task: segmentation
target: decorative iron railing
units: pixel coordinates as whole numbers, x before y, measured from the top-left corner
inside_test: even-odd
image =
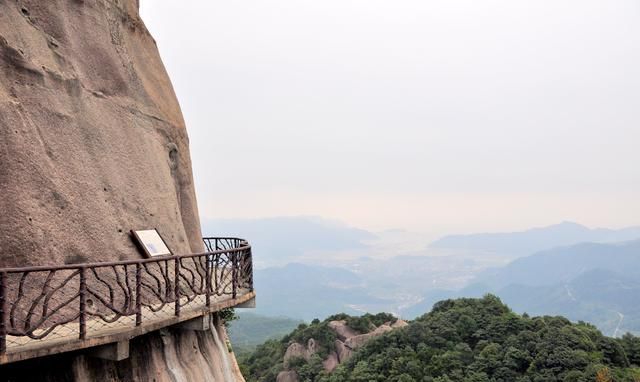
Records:
[[[252,261],[251,247],[245,240],[234,238],[203,238],[207,252],[198,254],[159,257],[139,260],[69,265],[51,267],[43,266],[0,269],[0,355],[5,354],[8,348],[32,343],[41,340],[85,339],[89,336],[105,331],[139,326],[148,321],[157,321],[171,317],[179,317],[183,309],[208,309],[213,302],[238,296],[253,290]]]

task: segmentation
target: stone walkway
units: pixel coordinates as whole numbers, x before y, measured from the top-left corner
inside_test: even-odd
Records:
[[[43,339],[35,340],[25,336],[20,337],[12,336],[7,337],[7,353],[0,357],[0,365],[21,360],[91,347],[130,339],[143,334],[224,309],[245,303],[255,297],[255,292],[245,289],[238,289],[237,298],[233,299],[229,296],[211,296],[210,308],[206,308],[205,295],[197,296],[193,301],[187,304],[187,299],[183,297],[180,312],[180,316],[176,316],[174,303],[168,303],[158,311],[154,312],[148,307],[143,308],[142,323],[139,327],[135,325],[136,315],[124,316],[111,323],[107,323],[99,319],[88,319],[86,323],[87,333],[85,340],[79,340],[79,322],[74,322],[59,326]]]

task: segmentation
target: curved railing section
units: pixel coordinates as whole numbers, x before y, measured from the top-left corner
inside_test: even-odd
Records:
[[[210,307],[218,301],[235,299],[238,295],[253,291],[253,280],[251,248],[247,241],[235,238],[204,238],[206,253],[160,257],[137,260],[99,263],[0,269],[0,356],[22,346],[33,346],[34,341],[53,342],[69,339],[80,340],[106,332],[138,327],[148,322],[161,322],[173,317],[180,317],[183,311],[192,310],[208,311]]]

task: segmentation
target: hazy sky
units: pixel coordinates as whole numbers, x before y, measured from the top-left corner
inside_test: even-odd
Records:
[[[142,0],[142,17],[156,39],[179,98],[188,127],[201,216],[212,217],[261,217],[291,215],[319,215],[369,229],[403,228],[434,233],[457,233],[521,228],[571,220],[594,226],[640,225],[640,0],[498,0],[236,0]]]

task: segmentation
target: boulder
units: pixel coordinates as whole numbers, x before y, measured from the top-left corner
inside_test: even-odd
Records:
[[[349,327],[347,325],[345,320],[337,320],[335,321],[331,321],[328,325],[331,329],[335,331],[338,337],[341,341],[345,341],[349,338],[354,337],[359,334]]]
[[[339,362],[337,353],[335,351],[330,353],[328,357],[323,361],[323,366],[325,371],[330,372],[331,372],[338,366],[340,362]]]
[[[383,324],[371,332],[353,337],[350,338],[345,341],[345,346],[351,349],[355,349],[361,346],[371,339],[381,335],[394,329],[391,326]]]
[[[317,353],[318,349],[318,346],[316,342],[313,338],[310,338],[307,343],[307,345],[306,349],[307,355],[306,359],[308,360],[313,354]]]
[[[284,364],[285,368],[289,368],[289,363],[291,359],[299,358],[303,358],[307,360],[309,359],[307,354],[307,350],[305,346],[296,342],[289,345],[285,353],[284,358]]]
[[[338,362],[342,363],[346,362],[352,355],[353,354],[353,350],[345,346],[345,345],[342,341],[338,340],[336,340],[334,344],[338,358]]]
[[[296,358],[302,358],[309,361],[313,355],[317,353],[318,349],[318,345],[314,339],[309,339],[306,346],[296,342],[291,343],[285,352],[284,359],[284,364],[285,368],[288,368],[290,360]]]
[[[276,378],[276,382],[299,382],[298,374],[294,371],[283,371],[278,374]]]
[[[391,323],[391,326],[393,329],[406,327],[406,326],[410,325],[407,322],[401,319],[396,320],[392,325]]]

